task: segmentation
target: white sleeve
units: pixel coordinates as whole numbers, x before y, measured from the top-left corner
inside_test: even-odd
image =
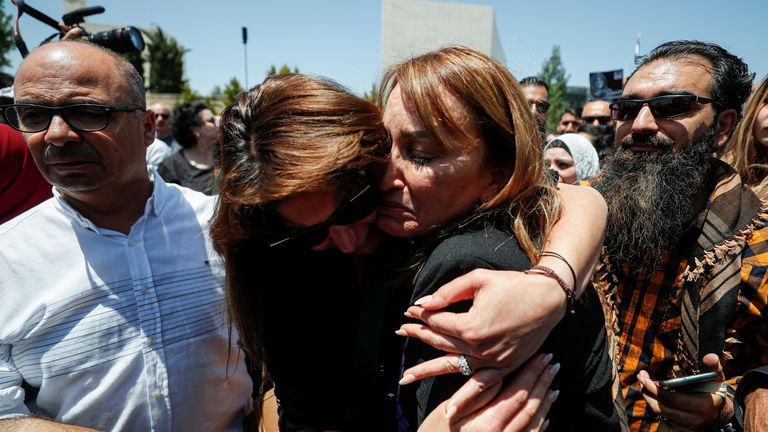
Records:
[[[22,377],[13,363],[11,356],[11,346],[0,344],[0,419],[23,417],[30,415],[29,410],[24,403],[25,392],[21,386],[22,381]]]
[[[164,142],[156,138],[150,146],[147,147],[146,154],[146,163],[155,167],[159,166],[159,165],[163,160],[171,155],[171,148]]]

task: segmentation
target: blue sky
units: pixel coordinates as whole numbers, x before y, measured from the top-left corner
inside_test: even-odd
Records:
[[[381,2],[376,0],[185,0],[88,0],[88,5],[104,5],[106,12],[93,18],[93,22],[143,26],[159,25],[188,49],[185,74],[193,89],[207,95],[215,85],[223,86],[233,77],[245,82],[244,52],[240,27],[248,27],[248,83],[251,87],[261,81],[270,65],[297,67],[302,72],[329,76],[362,95],[378,79],[381,48]],[[571,78],[568,84],[588,86],[588,72],[623,68],[627,76],[633,68],[633,51],[636,34],[641,33],[641,54],[665,41],[686,38],[716,42],[744,59],[761,80],[768,72],[768,0],[744,0],[729,2],[702,0],[649,0],[630,2],[592,1],[466,0],[461,2],[494,5],[497,26],[509,69],[518,77],[536,74],[556,43],[560,45],[564,65]],[[54,31],[25,15],[21,23],[22,33],[31,48]],[[64,10],[59,0],[27,0],[29,4],[58,19]],[[12,11],[10,0],[3,0],[6,12]],[[21,57],[13,52],[14,70]]]

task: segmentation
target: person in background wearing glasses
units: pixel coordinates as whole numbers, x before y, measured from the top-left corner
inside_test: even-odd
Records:
[[[87,430],[131,431],[242,430],[243,419],[251,410],[252,383],[245,370],[244,357],[236,345],[238,337],[228,331],[223,291],[223,270],[206,234],[215,203],[213,198],[165,182],[145,164],[145,150],[155,137],[153,112],[146,111],[143,80],[128,61],[106,49],[79,40],[47,43],[33,52],[21,63],[14,86],[16,104],[1,108],[9,124],[21,132],[41,173],[54,187],[54,197],[0,226],[0,409],[0,429],[76,431]]]
[[[640,431],[717,429],[734,422],[733,389],[743,373],[763,363],[768,351],[767,268],[768,216],[761,202],[731,167],[712,156],[728,141],[742,115],[742,105],[749,95],[753,75],[743,61],[717,45],[695,41],[666,42],[649,53],[631,76],[617,101],[610,105],[615,122],[617,150],[593,185],[606,197],[609,215],[603,254],[593,280],[602,297],[607,314],[608,331],[614,335],[615,361],[631,430]],[[707,371],[720,371],[718,378],[697,387],[668,389],[658,381]],[[765,389],[755,389],[756,398],[747,400],[747,415],[757,415],[767,422],[768,399]],[[768,430],[765,424],[753,430]]]
[[[248,353],[252,372],[261,382],[273,381],[280,406],[280,430],[397,430],[395,398],[402,356],[402,338],[395,335],[410,297],[411,289],[395,288],[412,283],[412,272],[405,272],[410,255],[408,243],[384,236],[375,227],[379,198],[377,184],[389,151],[389,140],[378,109],[330,80],[296,74],[268,77],[261,84],[241,94],[222,114],[220,129],[221,166],[220,205],[211,228],[212,242],[225,259],[230,313]],[[494,346],[501,345],[510,368],[499,375],[496,382],[534,355],[549,332],[566,313],[565,294],[557,281],[536,275],[479,270],[503,279],[503,292],[516,296],[531,290],[542,294],[518,299],[514,304],[503,303],[492,314],[478,304],[481,319],[497,317],[491,325],[473,321],[501,340],[491,340],[482,334],[465,344],[467,350],[496,352]],[[595,222],[604,216],[598,194],[572,186],[563,191],[563,214],[551,231],[549,246],[569,258],[582,282],[587,280],[597,254],[603,227],[598,222],[577,230],[570,229],[586,211]],[[547,415],[538,409],[541,399],[523,400],[508,397],[518,391],[545,393],[551,380],[544,362],[531,361],[491,404],[480,410],[458,410],[453,419],[465,430],[494,430],[515,420],[525,425],[535,416]],[[550,256],[541,262],[565,275],[569,268]],[[497,305],[498,293],[477,292],[478,299]]]
[[[182,150],[172,155],[163,161],[158,168],[158,172],[166,182],[178,184],[206,194],[213,194],[214,168],[214,147],[217,137],[216,118],[208,106],[201,102],[179,104],[174,113],[173,133],[177,142],[182,146]]]
[[[151,104],[150,109],[154,114],[156,135],[156,139],[147,149],[147,157],[146,155],[147,164],[155,167],[159,166],[162,161],[183,149],[174,139],[172,133],[172,128],[173,118],[171,109],[167,104],[160,102]]]
[[[601,127],[605,128],[610,127],[614,127],[615,123],[611,116],[611,112],[609,107],[610,103],[604,100],[590,100],[583,107],[581,116],[582,124],[589,124],[597,127]]]
[[[529,76],[520,80],[519,84],[522,86],[523,93],[530,107],[532,113],[537,123],[542,139],[542,145],[547,142],[547,134],[546,127],[547,115],[549,108],[549,89],[547,83],[539,77],[533,76]]]

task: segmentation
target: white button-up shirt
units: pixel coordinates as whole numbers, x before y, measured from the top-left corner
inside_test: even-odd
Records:
[[[128,235],[98,227],[74,210],[59,194],[0,227],[0,418],[38,414],[58,421],[113,431],[216,431],[241,429],[243,415],[250,410],[251,384],[234,333],[230,345],[223,289],[223,268],[209,241],[208,227],[216,199],[184,188],[165,184],[155,172],[153,195],[147,202],[143,216],[133,225]],[[40,390],[36,395],[25,395],[22,383]]]

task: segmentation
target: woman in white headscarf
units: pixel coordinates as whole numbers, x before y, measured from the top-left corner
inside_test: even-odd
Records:
[[[544,155],[545,165],[558,172],[561,182],[571,184],[575,183],[579,180],[585,180],[590,178],[596,174],[599,170],[599,160],[597,152],[588,139],[576,133],[569,133],[557,136],[546,145]]]

